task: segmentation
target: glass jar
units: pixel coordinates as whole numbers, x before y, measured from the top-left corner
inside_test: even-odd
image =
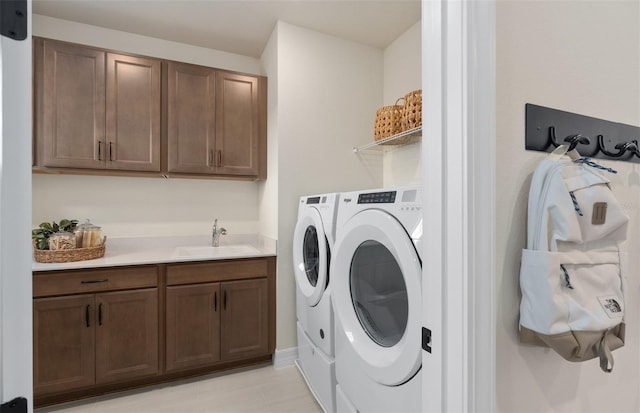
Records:
[[[75,236],[73,233],[61,231],[53,234],[49,237],[49,250],[63,250],[76,248],[76,243]]]
[[[76,247],[81,248],[85,248],[94,247],[99,245],[101,241],[101,228],[91,223],[88,218],[83,224],[78,225],[75,234]]]

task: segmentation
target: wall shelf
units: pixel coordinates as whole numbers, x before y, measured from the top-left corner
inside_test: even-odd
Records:
[[[394,145],[394,147],[405,145],[418,142],[422,136],[422,128],[420,125],[419,127],[413,128],[380,140],[372,142],[368,144],[357,147],[353,147],[353,152],[355,153],[366,150],[382,150],[384,146],[382,145]],[[394,143],[396,141],[402,138],[406,138],[401,141]]]

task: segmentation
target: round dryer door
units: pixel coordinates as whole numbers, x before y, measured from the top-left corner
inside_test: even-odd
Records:
[[[344,334],[357,357],[355,361],[368,376],[380,383],[391,386],[401,384],[412,378],[421,366],[421,264],[412,240],[403,227],[393,216],[385,212],[374,209],[362,211],[346,222],[338,236],[334,251],[332,274],[332,297],[335,313],[343,329],[336,334]]]
[[[307,208],[296,224],[293,241],[293,262],[296,281],[309,306],[315,306],[320,300],[328,282],[330,252],[320,213],[314,208]]]

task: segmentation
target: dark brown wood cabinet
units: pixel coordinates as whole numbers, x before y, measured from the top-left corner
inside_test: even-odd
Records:
[[[72,296],[54,297],[34,299],[33,308],[34,362],[34,395],[47,394],[93,385],[95,381],[95,341],[93,311],[95,307],[93,294]]]
[[[96,275],[91,271],[67,271],[50,274],[41,273],[34,276],[34,314],[33,318],[34,348],[34,395],[38,396],[90,387],[94,385],[153,375],[159,373],[158,328],[159,322],[158,307],[157,271],[155,267],[96,270]],[[123,289],[127,282],[131,285],[149,288]],[[75,295],[80,290],[89,294]]]
[[[137,57],[107,52],[99,49],[34,37],[34,80],[35,102],[34,125],[37,165],[46,168],[58,168],[139,171],[160,171],[161,163],[160,153],[161,63],[158,59]]]
[[[261,156],[266,149],[261,149],[261,142],[266,139],[266,130],[262,129],[263,120],[266,116],[266,109],[259,92],[264,79],[254,76],[245,75],[184,63],[168,62],[166,66],[167,80],[167,171],[171,173],[185,173],[263,177],[267,173],[261,167],[266,161],[266,157]]]
[[[210,365],[220,361],[220,315],[221,311],[220,288],[220,283],[201,284],[180,286],[168,286],[166,292],[166,371],[172,371]]]
[[[166,66],[167,82],[167,172],[195,173],[202,174],[215,173],[215,70],[205,67],[175,62],[168,62]]]
[[[249,179],[266,179],[267,81],[265,77],[238,73],[207,67],[115,52],[81,45],[34,37],[34,171],[38,172],[116,175],[226,177]]]
[[[37,407],[105,393],[270,361],[275,349],[276,301],[276,256],[250,258],[134,266],[37,272],[33,273],[34,402]]]
[[[274,351],[274,321],[271,317],[274,303],[269,288],[273,286],[273,271],[269,259],[257,259],[231,260],[169,265],[167,269],[166,310],[166,371],[205,366],[218,362],[225,362],[267,355]]]
[[[99,384],[152,375],[159,373],[158,330],[158,292],[157,288],[122,291],[96,294],[97,321],[96,325],[96,384]]]
[[[258,355],[267,353],[269,348],[268,293],[268,281],[264,278],[258,279],[224,282],[221,287],[223,303],[221,327],[221,360],[230,360]]]
[[[260,109],[258,78],[224,71],[217,71],[216,83],[216,162],[217,168],[216,173],[228,175],[259,175],[259,147],[260,133],[259,120],[261,116]]]

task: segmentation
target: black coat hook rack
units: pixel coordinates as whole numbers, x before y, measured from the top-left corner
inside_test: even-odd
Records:
[[[602,159],[619,160],[629,162],[640,163],[640,127],[613,122],[550,108],[527,103],[525,107],[526,114],[525,129],[525,149],[546,152],[551,152],[558,146],[562,144],[569,144],[569,150],[576,149],[583,156]]]

